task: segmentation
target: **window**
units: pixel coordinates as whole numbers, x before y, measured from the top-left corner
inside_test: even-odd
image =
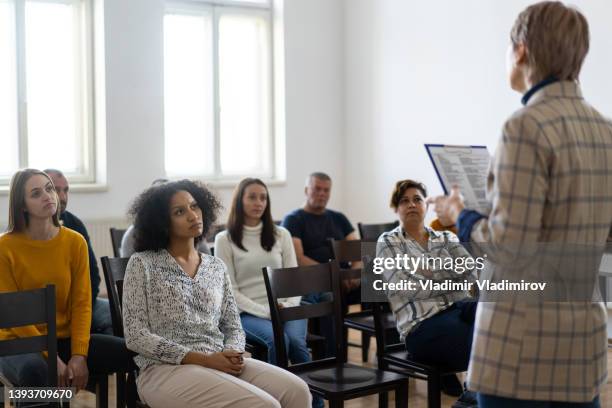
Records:
[[[270,2],[265,0],[233,1],[220,2],[199,1],[186,3],[168,2],[164,19],[164,50],[165,168],[169,177],[194,176],[217,180],[228,180],[246,176],[275,177],[274,148],[272,58],[272,12]]]
[[[52,167],[61,168],[74,182],[92,182],[94,173],[92,79],[91,5],[89,0],[0,0],[0,97],[0,184],[7,184],[11,176],[18,168],[27,167],[41,168]]]

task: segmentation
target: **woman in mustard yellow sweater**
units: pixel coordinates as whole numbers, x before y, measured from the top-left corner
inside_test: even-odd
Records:
[[[123,339],[105,335],[90,335],[91,309],[91,293],[87,243],[81,235],[60,225],[59,218],[58,198],[51,180],[47,174],[38,170],[27,169],[16,172],[11,181],[9,203],[9,219],[7,232],[0,236],[0,292],[10,292],[44,287],[48,284],[54,284],[56,289],[56,315],[58,342],[58,377],[60,386],[71,386],[80,390],[86,386],[89,373],[111,373],[119,370],[126,371],[131,361],[130,355],[125,346]],[[44,355],[37,353],[0,358],[0,370],[15,386],[45,386],[47,365]],[[34,336],[47,333],[45,325],[36,326],[32,325],[0,331],[0,339]]]

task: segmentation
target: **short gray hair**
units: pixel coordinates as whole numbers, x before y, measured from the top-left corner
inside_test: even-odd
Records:
[[[307,187],[310,183],[310,180],[314,178],[325,181],[330,181],[331,183],[331,177],[327,174],[323,172],[314,172],[310,174],[306,180],[306,185]]]

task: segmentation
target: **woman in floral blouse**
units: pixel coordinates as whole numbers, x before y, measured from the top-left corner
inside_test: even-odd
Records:
[[[128,348],[140,354],[134,359],[141,371],[136,383],[142,400],[152,407],[275,407],[308,408],[312,401],[307,385],[295,375],[277,367],[252,359],[243,359],[244,335],[225,264],[219,259],[199,252],[195,248],[214,221],[219,204],[213,195],[201,185],[185,180],[149,188],[136,199],[131,211],[135,218],[136,235],[135,240],[136,253],[130,258],[125,277],[123,312],[125,336]]]

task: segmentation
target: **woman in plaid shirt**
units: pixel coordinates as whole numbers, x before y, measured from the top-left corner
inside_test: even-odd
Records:
[[[452,268],[443,268],[441,263],[462,265],[466,259],[471,259],[470,255],[451,231],[436,231],[424,225],[427,208],[426,201],[427,192],[424,184],[411,180],[402,180],[397,182],[391,197],[390,205],[399,217],[400,225],[393,230],[382,234],[377,241],[377,259],[395,259],[407,256],[410,261],[423,261],[428,258],[432,263],[418,269],[397,265],[382,272],[384,281],[391,284],[410,282],[414,289],[402,290],[387,290],[387,296],[396,320],[401,339],[405,341],[407,350],[416,361],[455,370],[466,370],[469,362],[476,305],[467,290],[425,288],[421,284],[446,283],[473,284],[476,278],[474,269]],[[468,407],[475,404],[475,396],[469,392],[464,392],[456,376],[453,374],[442,378],[443,389],[448,395],[461,396],[455,407]]]

